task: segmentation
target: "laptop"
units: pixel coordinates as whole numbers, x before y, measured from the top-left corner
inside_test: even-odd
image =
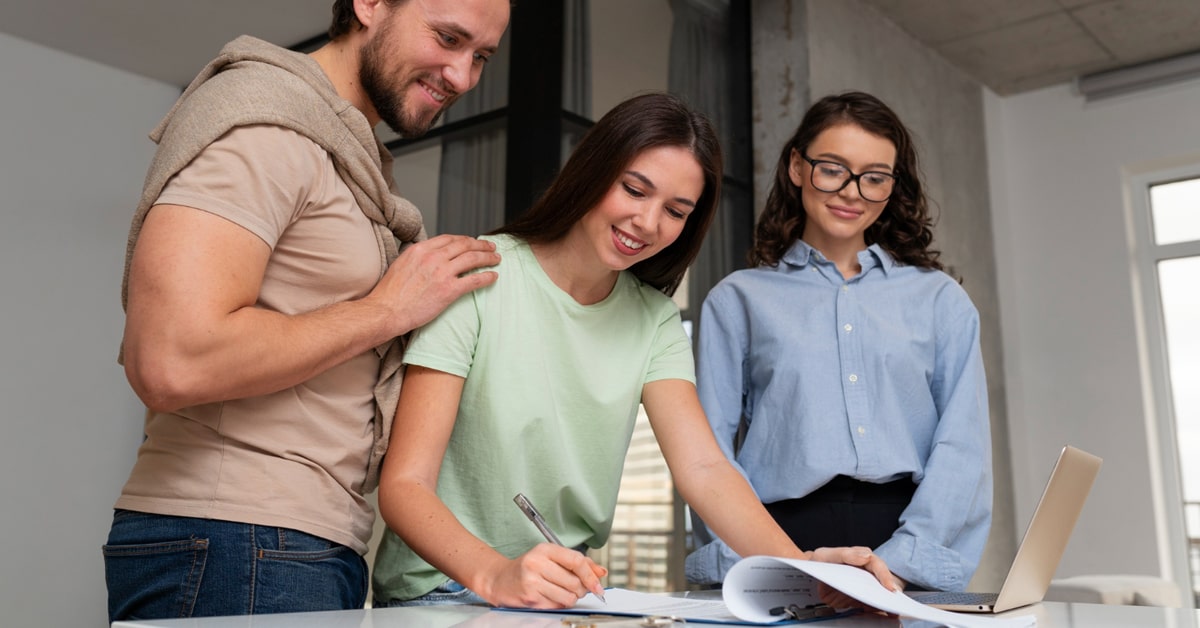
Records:
[[[951,592],[932,591],[908,593],[914,600],[930,606],[952,611],[984,613],[997,613],[1042,601],[1067,545],[1069,538],[1100,468],[1102,459],[1074,447],[1066,446],[1061,452],[999,593]]]

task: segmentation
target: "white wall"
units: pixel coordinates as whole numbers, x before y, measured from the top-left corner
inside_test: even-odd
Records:
[[[1158,463],[1143,387],[1135,308],[1133,258],[1128,237],[1125,177],[1157,164],[1200,159],[1200,81],[1088,105],[1066,85],[1001,99],[989,93],[985,99],[994,227],[996,243],[1017,514],[1022,526],[1027,522],[1059,447],[1069,442],[1104,457],[1105,462],[1059,571],[1060,576],[1084,573],[1139,573],[1172,577],[1162,503],[1156,503]]]
[[[107,626],[101,547],[107,534],[113,503],[129,471],[140,436],[143,410],[115,361],[123,320],[118,298],[126,235],[153,145],[145,136],[180,93],[176,88],[59,53],[0,34],[0,273],[0,430],[0,608],[0,623],[9,626]]]

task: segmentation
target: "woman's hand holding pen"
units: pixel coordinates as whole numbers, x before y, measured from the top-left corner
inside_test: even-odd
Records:
[[[492,605],[507,607],[542,608],[569,608],[589,592],[602,593],[604,589],[599,579],[607,574],[607,570],[580,552],[550,543],[540,543],[526,553],[514,559],[507,559],[492,570],[488,570],[479,592]]]

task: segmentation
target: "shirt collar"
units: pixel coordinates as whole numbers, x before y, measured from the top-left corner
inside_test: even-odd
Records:
[[[872,244],[866,249],[858,253],[858,259],[864,275],[869,269],[878,266],[886,277],[897,264],[894,258],[878,244]],[[782,256],[781,261],[798,268],[803,268],[825,258],[819,252],[802,240],[798,239]]]
[[[865,273],[868,268],[868,261],[873,266],[878,265],[885,276],[890,275],[892,269],[897,266],[895,259],[884,249],[879,244],[872,244],[865,250],[858,254],[860,264],[863,268]]]
[[[797,239],[789,249],[781,256],[781,261],[798,268],[803,268],[812,263],[812,256],[817,252],[812,247],[802,240]]]

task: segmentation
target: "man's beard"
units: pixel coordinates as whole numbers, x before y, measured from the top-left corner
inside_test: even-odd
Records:
[[[425,134],[437,121],[453,98],[449,97],[438,112],[427,121],[422,121],[406,113],[405,106],[405,95],[397,80],[389,78],[384,67],[385,52],[382,43],[387,37],[389,29],[386,25],[374,39],[364,44],[360,55],[359,80],[364,90],[380,118],[394,132],[405,138],[418,137]]]

